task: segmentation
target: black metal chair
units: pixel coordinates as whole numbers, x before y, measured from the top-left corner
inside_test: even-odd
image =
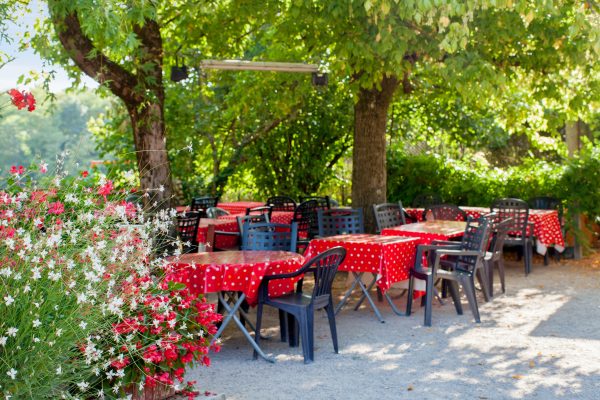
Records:
[[[182,243],[182,253],[194,253],[198,252],[198,245],[197,236],[200,219],[200,213],[196,212],[185,212],[187,213],[177,214],[176,218],[177,226],[177,234],[179,239]]]
[[[414,198],[412,203],[412,207],[417,208],[424,208],[433,205],[442,204],[443,202],[440,196],[436,194],[420,194]]]
[[[206,217],[208,218],[215,219],[221,216],[227,215],[231,214],[228,211],[218,207],[209,207],[206,211]]]
[[[496,199],[491,206],[491,211],[496,213],[500,220],[511,219],[509,233],[504,244],[510,246],[520,246],[523,252],[525,275],[531,273],[531,264],[533,256],[533,226],[528,222],[529,210],[529,206],[525,201],[513,198]]]
[[[271,223],[255,223],[245,222],[243,226],[241,250],[275,250],[295,252],[297,247],[298,225],[292,221],[291,225]]]
[[[318,234],[318,219],[317,214],[318,204],[316,200],[309,200],[299,204],[294,211],[292,222],[296,222],[298,225],[298,245],[305,248],[313,237]]]
[[[400,200],[398,203],[389,203],[373,204],[373,212],[375,217],[377,228],[377,233],[380,233],[383,229],[406,224],[407,222],[407,216]]]
[[[468,221],[468,216],[466,212],[455,205],[449,204],[440,204],[436,205],[432,205],[425,208],[423,212],[423,220],[438,220],[461,221]]]
[[[531,209],[552,210],[557,210],[558,214],[558,217],[563,234],[564,236],[563,211],[564,213],[563,205],[561,200],[557,198],[549,196],[541,196],[539,197],[535,197],[528,200],[528,204]],[[550,247],[544,255],[544,265],[549,265],[549,255]],[[555,252],[557,259],[560,259],[560,252]]]
[[[329,196],[303,196],[305,197],[300,197],[300,203],[312,200],[316,201],[318,205],[317,208],[320,209],[330,209],[331,207],[331,202]]]
[[[290,197],[286,196],[272,196],[267,199],[265,206],[271,206],[272,211],[289,211],[293,212],[296,208],[297,204],[295,200]]]
[[[305,364],[314,361],[314,310],[325,309],[327,313],[335,353],[338,353],[338,344],[334,309],[331,291],[334,278],[338,268],[345,258],[346,250],[341,247],[336,247],[326,251],[307,261],[298,271],[287,274],[273,275],[264,277],[259,288],[255,340],[258,346],[261,337],[260,333],[263,309],[265,305],[274,307],[294,317],[295,321],[293,328],[295,332],[299,324],[304,360]],[[315,285],[311,294],[304,294],[301,289],[294,293],[274,298],[269,297],[268,290],[269,283],[274,280],[292,278],[304,275],[313,272]],[[253,358],[257,358],[256,351]]]
[[[271,219],[272,211],[272,207],[270,206],[260,206],[258,207],[250,208],[246,208],[246,212],[245,214],[246,216],[251,215],[257,215],[264,214],[268,215],[269,220]]]
[[[487,299],[487,279],[483,262],[489,238],[489,220],[485,218],[480,218],[477,223],[469,221],[461,242],[426,245],[419,245],[415,261],[415,266],[410,270],[409,289],[406,310],[406,316],[411,315],[415,279],[425,280],[426,286],[424,326],[431,326],[432,303],[434,292],[434,285],[437,279],[441,279],[443,284],[447,282],[457,313],[462,316],[462,304],[461,306],[458,284],[462,287],[465,293],[475,320],[479,323],[480,319],[476,297],[475,278],[479,271],[482,275],[482,288]],[[427,268],[423,264],[423,253],[427,251]],[[446,269],[442,269],[442,259],[444,264]]]
[[[195,211],[199,212],[202,218],[207,218],[207,210],[211,207],[217,207],[218,197],[196,197],[192,199],[190,207],[190,211]]]
[[[317,210],[318,228],[318,236],[321,237],[334,236],[340,234],[364,233],[364,222],[362,209],[341,209]]]
[[[504,243],[510,229],[511,219],[499,220],[497,216],[491,227],[492,238],[490,246],[484,258],[484,262],[488,281],[488,292],[490,297],[493,297],[494,275],[494,269],[497,267],[501,284],[502,293],[505,293],[505,278],[503,252]]]

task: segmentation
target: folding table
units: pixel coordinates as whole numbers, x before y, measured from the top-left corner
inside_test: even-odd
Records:
[[[256,305],[258,300],[258,289],[264,276],[294,272],[304,264],[304,257],[296,253],[280,251],[225,251],[219,252],[185,254],[172,260],[166,280],[184,283],[192,293],[218,293],[219,301],[227,312],[221,326],[213,338],[211,344],[220,337],[222,333],[232,319],[252,346],[261,357],[270,362],[275,362],[261,350],[237,315],[239,311],[247,322],[249,320],[240,307],[244,299],[252,306]],[[269,283],[269,295],[273,297],[279,296],[294,290],[294,284],[299,278],[279,281]]]
[[[417,246],[420,242],[420,238],[396,237],[367,234],[344,234],[324,238],[312,239],[304,255],[307,259],[333,247],[338,246],[344,247],[347,252],[344,262],[340,265],[339,271],[350,271],[355,279],[336,308],[336,314],[346,304],[357,285],[375,313],[380,322],[385,322],[381,314],[370,295],[369,292],[376,283],[396,313],[401,314],[396,308],[388,294],[387,291],[393,283],[408,279],[410,269],[414,263]],[[372,273],[375,277],[366,287],[361,278],[365,272]],[[363,299],[362,297],[355,309],[359,307]]]

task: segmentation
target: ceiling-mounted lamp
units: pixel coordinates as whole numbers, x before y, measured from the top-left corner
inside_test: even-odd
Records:
[[[327,86],[328,84],[328,74],[323,72],[313,72],[312,75],[312,84],[315,86]]]
[[[176,82],[178,82],[188,78],[188,75],[187,68],[184,62],[183,61],[181,66],[178,65],[178,57],[176,57],[176,61],[175,65],[171,67],[171,72],[170,77],[171,81]]]

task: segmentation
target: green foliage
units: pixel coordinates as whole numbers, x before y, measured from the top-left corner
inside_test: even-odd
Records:
[[[398,152],[389,152],[388,157],[388,199],[394,201],[400,200],[408,205],[420,194],[438,193],[445,202],[461,205],[480,206],[489,206],[495,198],[513,197],[527,200],[539,196],[549,196],[561,199],[570,216],[579,213],[587,214],[592,219],[600,216],[600,148],[588,146],[577,156],[566,160],[561,163],[550,163],[537,159],[527,159],[521,165],[504,168],[492,168],[482,163],[474,161],[458,161],[433,155],[408,156]]]
[[[249,150],[249,162],[260,197],[265,198],[272,195],[285,194],[295,198],[319,192],[321,188],[329,184],[334,177],[334,168],[339,161],[343,159],[350,147],[352,137],[351,100],[344,91],[344,86],[331,85],[323,90],[306,92],[303,104],[298,110],[296,117],[285,124],[280,125],[267,134],[264,139],[256,142]]]
[[[393,201],[400,200],[409,205],[418,194],[438,193],[445,202],[461,205],[488,206],[497,198],[512,197],[527,199],[538,196],[559,196],[564,183],[563,168],[559,165],[531,159],[516,167],[502,168],[493,168],[476,161],[458,161],[433,155],[407,156],[400,153],[390,153],[388,159],[388,198]]]

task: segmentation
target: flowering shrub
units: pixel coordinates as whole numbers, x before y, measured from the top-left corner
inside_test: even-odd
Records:
[[[134,204],[119,200],[110,181],[85,174],[72,178],[62,176],[42,177],[39,183],[33,179],[33,169],[14,166],[6,179],[0,179],[0,340],[0,398],[125,398],[146,388],[164,384],[193,398],[195,393],[192,383],[183,381],[184,368],[194,363],[209,365],[208,353],[210,337],[216,330],[214,323],[221,318],[204,298],[191,295],[183,284],[162,283],[162,266],[168,262],[154,256],[153,247],[157,233],[166,234],[174,214],[165,210],[147,218]],[[36,173],[45,173],[47,167],[43,164],[36,167]]]

